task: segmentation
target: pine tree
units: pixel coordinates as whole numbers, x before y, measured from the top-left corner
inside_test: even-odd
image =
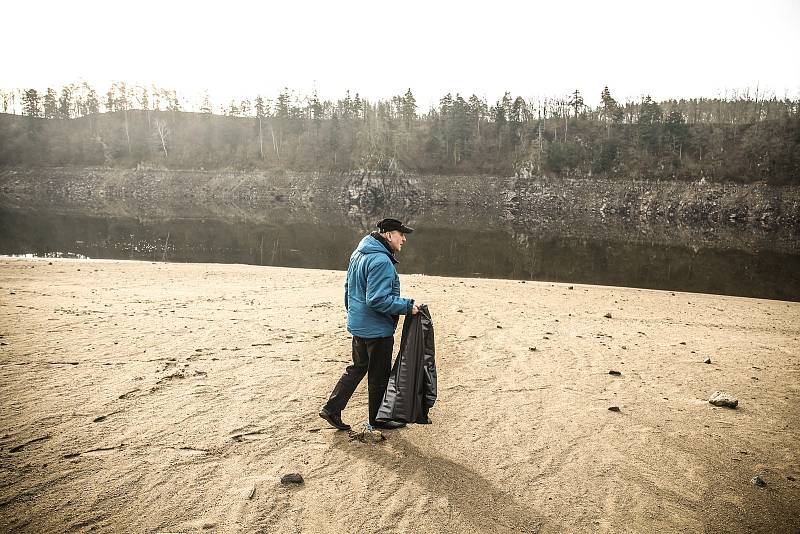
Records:
[[[601,94],[601,106],[600,115],[602,120],[606,123],[607,133],[607,138],[610,138],[611,132],[611,123],[621,123],[623,118],[623,111],[615,99],[611,95],[608,86],[605,86]]]
[[[522,97],[517,97],[513,102],[510,113],[508,118],[509,120],[510,136],[512,144],[515,148],[519,144],[521,136],[520,132],[527,106],[526,103]]]
[[[316,129],[319,129],[323,115],[323,108],[319,100],[316,89],[314,89],[310,98],[308,102],[308,111],[311,118],[314,124]]]
[[[95,90],[89,86],[84,81],[84,88],[87,89],[86,104],[86,108],[87,114],[94,114],[99,113],[99,104],[97,94]]]
[[[579,112],[579,110],[583,108],[584,104],[584,99],[577,88],[571,95],[569,102],[569,104],[574,110],[574,115],[577,119]]]
[[[480,128],[481,122],[487,117],[488,109],[486,102],[473,94],[468,101],[468,111],[471,119],[471,123],[474,125],[475,131],[475,135],[480,143]]]
[[[650,151],[657,151],[660,144],[660,135],[663,112],[660,106],[648,95],[643,100],[639,107],[638,124],[638,132],[645,145],[646,153],[650,153]]]
[[[68,119],[72,118],[72,89],[68,86],[63,86],[61,96],[59,99],[59,103],[58,112],[59,117],[63,119]]]
[[[47,88],[46,94],[43,100],[43,104],[44,118],[49,119],[54,119],[58,117],[58,109],[57,96],[55,90],[51,88]]]
[[[277,100],[276,107],[276,111],[275,116],[280,119],[288,120],[290,113],[290,95],[286,87],[279,95]],[[349,91],[348,93],[348,102],[349,100]]]
[[[40,98],[38,92],[34,89],[29,89],[24,92],[22,99],[23,111],[23,115],[34,117],[41,117]]]
[[[263,98],[259,95],[256,96],[255,103],[256,117],[262,119],[266,117],[265,106]]]
[[[416,108],[417,110],[416,100],[410,88],[409,88],[402,99],[401,114],[406,126],[406,130],[410,130],[411,123],[416,117]]]
[[[107,90],[105,103],[106,111],[110,113],[115,111],[114,84],[112,86],[108,91]]]

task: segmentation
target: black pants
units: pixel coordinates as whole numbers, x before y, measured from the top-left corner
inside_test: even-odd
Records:
[[[365,374],[368,374],[369,412],[369,422],[373,425],[386,390],[391,369],[391,361],[394,337],[374,338],[362,338],[354,336],[352,342],[352,354],[353,364],[348,366],[336,385],[325,407],[330,413],[339,413],[344,409],[356,388]]]

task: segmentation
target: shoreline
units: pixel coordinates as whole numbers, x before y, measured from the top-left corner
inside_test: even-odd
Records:
[[[800,373],[800,303],[697,293],[564,283],[401,274],[402,293],[430,306],[436,334],[439,399],[430,414],[434,424],[387,432],[384,443],[361,443],[327,426],[316,414],[351,356],[341,300],[343,271],[230,264],[163,263],[150,261],[4,258],[0,258],[0,407],[2,475],[0,522],[16,532],[51,532],[78,529],[190,532],[287,531],[317,532],[413,530],[423,532],[700,531],[763,532],[784,530],[800,523],[799,383]],[[342,417],[356,428],[366,419],[366,384],[363,380]],[[736,410],[712,406],[707,400],[717,389],[738,397]],[[281,485],[280,476],[299,471],[306,482],[294,488]],[[761,489],[749,481],[758,473],[768,484]]]

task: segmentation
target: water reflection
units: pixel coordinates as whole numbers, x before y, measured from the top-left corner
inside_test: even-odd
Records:
[[[716,232],[712,229],[679,229],[696,235],[663,236],[658,229],[642,236],[643,229],[616,222],[603,228],[582,228],[579,221],[532,227],[485,216],[439,214],[415,217],[416,230],[400,255],[399,272],[434,275],[505,278],[598,284],[738,295],[800,301],[800,256],[774,251],[768,245],[773,236],[749,236],[748,251],[716,246],[719,242],[702,233]],[[218,262],[345,270],[350,252],[376,217],[339,213],[281,213],[280,222],[266,214],[222,219],[103,217],[70,213],[58,213],[0,209],[0,254],[7,254],[68,252],[98,258],[183,262]],[[692,246],[670,243],[685,238]]]

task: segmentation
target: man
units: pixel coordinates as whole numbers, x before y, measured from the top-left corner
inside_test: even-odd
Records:
[[[347,329],[352,335],[352,354],[353,364],[347,367],[319,415],[335,428],[348,431],[351,427],[342,421],[341,413],[361,379],[368,373],[369,424],[375,428],[392,429],[403,427],[405,423],[390,421],[377,423],[375,419],[386,390],[390,374],[394,334],[400,315],[415,314],[419,311],[412,298],[400,298],[400,282],[395,266],[398,262],[394,255],[401,250],[406,238],[414,230],[396,219],[386,218],[377,223],[378,230],[364,237],[351,255],[345,285],[344,301],[347,312]]]

